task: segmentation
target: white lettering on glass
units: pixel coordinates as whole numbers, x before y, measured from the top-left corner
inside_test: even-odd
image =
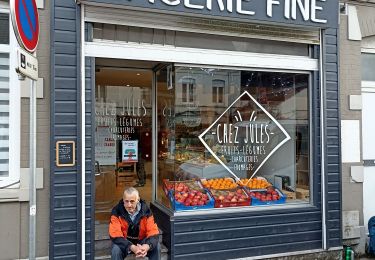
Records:
[[[162,2],[168,5],[172,6],[176,6],[180,4],[180,0],[172,0],[174,1],[166,0],[162,0]]]

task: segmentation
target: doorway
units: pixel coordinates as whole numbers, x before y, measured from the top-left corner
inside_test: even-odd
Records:
[[[153,62],[107,59],[96,58],[95,63],[95,119],[93,123],[95,130],[95,257],[109,255],[111,243],[108,234],[108,226],[112,208],[119,202],[126,187],[135,187],[139,190],[141,198],[149,203],[153,198],[153,165],[152,148],[153,92],[153,83],[154,73],[153,69],[158,63]]]

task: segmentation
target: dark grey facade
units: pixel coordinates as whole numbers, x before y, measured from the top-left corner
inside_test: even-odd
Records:
[[[328,1],[319,3],[327,6],[327,16],[330,22],[325,25],[314,25],[323,28],[323,58],[324,78],[319,80],[319,74],[315,73],[313,81],[313,151],[312,165],[314,170],[313,193],[313,206],[294,209],[252,211],[230,214],[198,214],[194,216],[179,217],[170,215],[153,204],[153,208],[156,218],[169,220],[158,224],[164,232],[163,237],[168,247],[172,259],[224,259],[275,254],[307,250],[323,249],[323,237],[327,236],[326,249],[340,247],[342,243],[341,218],[341,187],[340,136],[338,64],[338,31],[337,27],[338,1]],[[80,7],[72,0],[52,0],[51,5],[52,10],[51,49],[51,126],[50,239],[50,259],[81,259],[81,188],[80,141],[81,118],[80,103],[81,91],[80,58],[81,54]],[[93,92],[91,78],[94,59],[86,59],[86,208],[86,258],[94,259],[93,234],[94,189],[93,158],[92,110]],[[62,140],[75,140],[77,149],[76,166],[60,168],[55,165],[55,143]],[[266,16],[256,18],[258,22],[284,22],[286,27],[292,24],[279,19],[282,14],[275,14],[274,20],[268,21]],[[86,2],[132,5],[136,2],[97,0]],[[321,139],[321,103],[324,104],[324,137]],[[313,26],[310,22],[304,23],[301,17],[295,24],[299,25]],[[321,164],[325,170],[325,183],[321,183]],[[323,212],[326,216],[325,233],[322,227]],[[319,59],[319,48],[315,48],[315,57]],[[324,154],[321,153],[322,139],[324,140]],[[325,208],[322,204],[322,196],[326,199]],[[256,7],[263,11],[265,6],[261,5]],[[325,192],[321,193],[323,185]]]

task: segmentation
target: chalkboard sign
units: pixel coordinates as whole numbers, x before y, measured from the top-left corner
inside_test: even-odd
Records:
[[[75,141],[58,141],[56,144],[56,165],[61,167],[66,166],[74,166],[75,164]]]

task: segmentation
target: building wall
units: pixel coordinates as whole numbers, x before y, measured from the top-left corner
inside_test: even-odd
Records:
[[[38,181],[37,200],[36,239],[36,257],[48,256],[49,242],[49,205],[50,201],[49,190],[49,158],[50,154],[49,150],[50,122],[50,88],[49,90],[50,75],[50,1],[44,0],[44,8],[39,9],[40,29],[40,38],[37,53],[39,64],[39,77],[44,79],[43,92],[42,97],[37,99],[37,158],[37,168],[43,171],[43,177],[38,179],[44,181],[42,183]],[[28,183],[24,177],[28,174],[23,175],[24,170],[21,170],[21,187],[18,191],[19,197],[8,202],[0,201],[0,242],[0,259],[23,259],[28,257],[29,206],[28,199]],[[21,168],[28,168],[29,141],[29,100],[27,90],[30,85],[29,81],[25,81],[20,85],[23,85],[21,104]]]
[[[352,246],[358,254],[364,254],[366,240],[365,227],[367,223],[365,224],[363,211],[364,207],[363,196],[364,192],[363,187],[363,161],[362,146],[365,141],[362,137],[362,128],[363,120],[369,120],[362,117],[361,86],[361,48],[364,40],[374,34],[375,26],[375,1],[371,0],[365,1],[341,1],[350,5],[346,8],[346,12],[340,16],[340,84],[341,120],[354,120],[358,122],[359,134],[359,147],[352,147],[353,150],[358,149],[360,153],[360,158],[350,162],[343,160],[342,167],[343,227],[343,244]],[[353,15],[353,7],[358,16]],[[356,101],[350,101],[350,97],[358,100]],[[343,139],[342,143],[348,142],[348,140]],[[362,179],[357,177],[362,175]]]

